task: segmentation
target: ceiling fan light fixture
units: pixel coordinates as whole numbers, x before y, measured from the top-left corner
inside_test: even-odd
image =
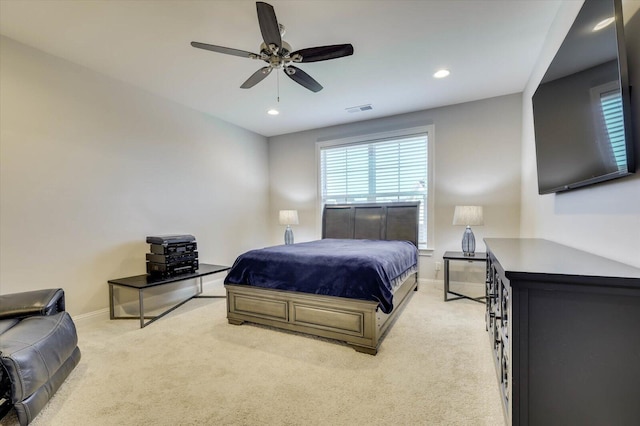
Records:
[[[441,79],[439,78],[444,78],[450,75],[450,71],[446,69],[441,69],[439,70],[433,74],[433,77],[436,78]]]
[[[267,110],[267,114],[274,116],[279,115],[279,111],[276,109],[274,108]]]

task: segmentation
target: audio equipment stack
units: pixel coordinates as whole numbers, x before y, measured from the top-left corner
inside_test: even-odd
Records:
[[[197,245],[195,237],[191,235],[164,235],[162,236],[148,236],[145,241],[150,244],[150,253],[146,253],[146,264],[147,274],[162,277],[168,277],[182,274],[195,272],[198,268],[198,256]]]

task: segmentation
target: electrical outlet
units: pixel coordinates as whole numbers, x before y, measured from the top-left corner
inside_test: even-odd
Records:
[[[435,271],[440,271],[441,269],[441,262],[435,262]]]

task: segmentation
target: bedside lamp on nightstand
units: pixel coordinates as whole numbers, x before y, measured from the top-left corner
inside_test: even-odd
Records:
[[[286,228],[284,236],[285,244],[293,244],[294,242],[293,232],[290,225],[296,225],[299,223],[298,214],[297,210],[279,210],[279,221],[280,225],[286,225]]]
[[[482,206],[456,206],[454,212],[453,225],[459,225],[466,226],[462,241],[462,250],[465,256],[474,256],[475,252],[475,238],[471,228],[472,224],[474,226],[483,225],[483,210]]]

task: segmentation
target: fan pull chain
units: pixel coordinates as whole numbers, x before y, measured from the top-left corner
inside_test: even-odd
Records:
[[[281,102],[280,101],[279,96],[279,77],[280,73],[276,73],[277,79],[277,103]]]

